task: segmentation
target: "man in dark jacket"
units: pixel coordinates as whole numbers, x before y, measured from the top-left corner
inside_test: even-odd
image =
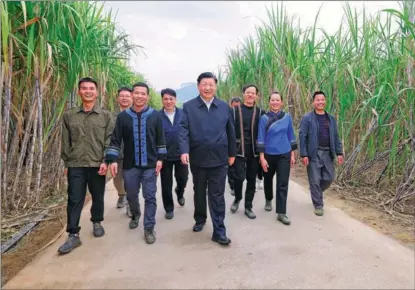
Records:
[[[162,117],[167,149],[167,157],[163,164],[160,175],[161,181],[162,196],[164,208],[166,212],[165,217],[167,219],[172,219],[174,216],[174,204],[172,195],[173,187],[173,168],[175,172],[176,185],[175,192],[177,196],[178,203],[183,207],[185,203],[184,193],[188,178],[188,165],[184,165],[180,160],[179,139],[180,120],[182,115],[182,109],[176,107],[176,92],[172,89],[168,88],[162,90],[161,93],[163,108],[160,112]]]
[[[110,145],[106,151],[106,161],[111,164],[110,169],[113,176],[116,176],[118,169],[118,165],[116,161],[120,153],[121,145],[123,143],[123,174],[126,193],[132,216],[129,226],[132,229],[137,228],[141,214],[140,205],[138,199],[141,184],[145,201],[144,210],[144,231],[146,243],[153,244],[156,240],[154,228],[156,223],[155,219],[157,206],[156,198],[157,186],[157,176],[161,169],[167,153],[161,114],[158,110],[155,110],[147,105],[149,94],[149,87],[144,83],[138,83],[133,86],[133,106],[118,115],[113,133],[111,139]]]
[[[258,87],[252,84],[246,85],[243,89],[243,104],[233,107],[233,115],[235,122],[235,130],[237,149],[237,154],[235,162],[231,168],[232,175],[234,179],[235,200],[231,206],[231,212],[235,213],[239,209],[239,204],[242,199],[243,182],[246,178],[247,182],[245,193],[245,215],[251,219],[257,218],[252,209],[252,203],[254,198],[256,186],[256,180],[259,165],[256,144],[258,133],[258,126],[260,117],[265,113],[260,108],[255,105],[258,93]]]
[[[218,99],[215,95],[217,88],[217,79],[212,73],[206,72],[199,75],[197,80],[200,96],[190,100],[183,105],[183,115],[181,120],[180,141],[181,159],[184,164],[190,163],[194,186],[194,199],[195,209],[194,214],[195,224],[192,231],[198,232],[203,230],[207,218],[206,201],[206,187],[208,187],[209,208],[214,230],[212,240],[226,246],[232,241],[227,236],[224,221],[226,208],[224,195],[228,165],[232,165],[235,159],[236,151],[234,124],[229,105]]]
[[[325,111],[326,101],[324,92],[320,91],[316,91],[313,95],[313,102],[314,110],[303,117],[301,121],[299,134],[300,140],[300,155],[303,160],[303,163],[307,168],[308,177],[312,201],[315,208],[315,214],[319,216],[324,215],[323,192],[328,189],[335,178],[335,171],[334,160],[337,156],[337,160],[340,165],[343,163],[343,149],[341,141],[339,137],[337,123],[334,117]]]

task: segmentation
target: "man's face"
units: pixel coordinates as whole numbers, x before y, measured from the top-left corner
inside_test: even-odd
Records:
[[[90,82],[82,82],[80,85],[78,93],[81,98],[83,102],[90,103],[96,101],[98,94],[97,88],[94,83]]]
[[[134,87],[133,94],[133,102],[135,106],[140,107],[144,107],[147,103],[149,97],[148,95],[147,88],[143,87]]]
[[[248,87],[245,91],[243,95],[244,101],[244,103],[252,105],[254,104],[257,98],[257,94],[256,89],[255,87]]]
[[[165,110],[173,110],[175,108],[176,104],[176,98],[173,96],[168,94],[164,94],[162,100],[163,106]]]
[[[128,91],[124,90],[120,92],[117,99],[118,103],[121,108],[127,108],[131,106],[133,101],[132,93]]]
[[[315,96],[313,103],[314,108],[318,110],[324,110],[326,105],[325,95],[319,94]]]
[[[212,78],[203,78],[198,85],[198,89],[201,96],[205,98],[210,98],[214,97],[216,93],[217,87],[215,80]]]
[[[231,106],[234,107],[238,105],[240,103],[236,101],[232,101],[234,102],[231,102]]]

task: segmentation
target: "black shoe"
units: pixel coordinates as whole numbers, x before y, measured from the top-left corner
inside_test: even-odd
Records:
[[[184,206],[185,204],[185,198],[183,197],[179,199],[178,198],[178,202],[180,206]]]
[[[139,223],[139,218],[141,217],[137,216],[132,216],[131,221],[130,219],[129,227],[130,229],[134,229],[138,227]]]
[[[165,218],[168,219],[173,219],[174,215],[174,212],[168,212],[165,214]]]
[[[231,212],[234,213],[238,210],[240,201],[237,201],[235,199],[231,206]]]
[[[194,232],[198,232],[202,231],[206,223],[205,222],[203,223],[197,223],[193,226],[193,230]]]
[[[64,244],[59,247],[58,252],[60,254],[66,254],[70,252],[81,245],[82,243],[79,237],[79,234],[70,234],[64,243]]]
[[[256,216],[252,210],[253,209],[245,209],[245,214],[248,218],[253,219],[257,218],[256,217]]]
[[[225,236],[214,236],[216,235],[212,236],[212,241],[216,242],[222,245],[229,245],[231,242],[231,240]]]
[[[93,223],[93,233],[95,237],[100,237],[104,236],[105,232],[105,231],[100,222],[95,222],[97,223]]]
[[[155,243],[156,239],[155,233],[153,229],[146,229],[144,235],[145,233],[145,240],[147,244],[151,244]]]

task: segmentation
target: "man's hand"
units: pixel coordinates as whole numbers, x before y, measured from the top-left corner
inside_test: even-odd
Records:
[[[67,177],[68,172],[68,168],[64,168],[64,175],[66,175]]]
[[[229,156],[228,161],[229,166],[232,166],[233,165],[235,161],[235,157],[230,157]]]
[[[269,165],[268,164],[265,158],[264,158],[260,160],[260,163],[262,168],[264,172],[268,172]]]
[[[115,162],[110,165],[110,170],[113,177],[115,177],[118,171],[118,164]]]
[[[98,174],[102,176],[102,175],[106,175],[107,169],[107,164],[105,163],[101,163],[100,167],[99,168]]]
[[[307,157],[303,157],[302,160],[304,165],[307,166],[309,165],[309,158]]]
[[[189,154],[182,154],[181,157],[181,162],[186,165],[190,164],[189,163]]]
[[[344,157],[342,155],[338,155],[337,158],[338,164],[341,165],[342,165],[344,161]]]
[[[161,168],[162,170],[163,162],[161,161],[157,161],[156,167],[155,171],[156,169],[156,175],[159,175]]]
[[[292,168],[295,164],[295,155],[293,154],[292,153],[290,161],[291,166]]]

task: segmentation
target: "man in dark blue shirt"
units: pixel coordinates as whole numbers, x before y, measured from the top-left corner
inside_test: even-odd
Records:
[[[234,124],[229,105],[215,96],[217,88],[217,78],[211,72],[204,72],[197,79],[199,94],[196,98],[190,100],[183,105],[183,115],[181,120],[180,141],[181,160],[185,164],[190,163],[194,186],[194,199],[195,209],[194,214],[195,224],[192,231],[199,232],[203,230],[207,218],[206,187],[208,187],[208,194],[209,208],[214,230],[212,240],[222,245],[227,245],[232,242],[227,236],[224,221],[226,208],[224,195],[228,165],[231,166],[234,162],[236,154],[236,145]]]
[[[163,204],[166,212],[165,217],[167,219],[172,219],[174,216],[174,204],[172,195],[173,187],[173,168],[176,182],[175,192],[177,196],[177,200],[181,207],[185,204],[184,192],[188,179],[188,165],[181,164],[181,156],[179,148],[179,137],[180,121],[182,114],[182,109],[176,107],[176,92],[172,89],[168,88],[162,90],[161,93],[163,108],[160,112],[162,117],[167,149],[167,157],[165,161],[163,161],[163,166],[160,173]]]
[[[337,156],[337,162],[341,165],[343,162],[343,148],[338,133],[337,123],[334,117],[325,111],[326,101],[326,97],[323,91],[316,91],[313,95],[313,102],[314,110],[303,117],[301,121],[299,134],[300,140],[300,154],[304,164],[307,168],[308,177],[312,201],[315,208],[315,214],[318,216],[324,216],[324,211],[323,192],[328,189],[335,178],[335,171],[334,160]]]

